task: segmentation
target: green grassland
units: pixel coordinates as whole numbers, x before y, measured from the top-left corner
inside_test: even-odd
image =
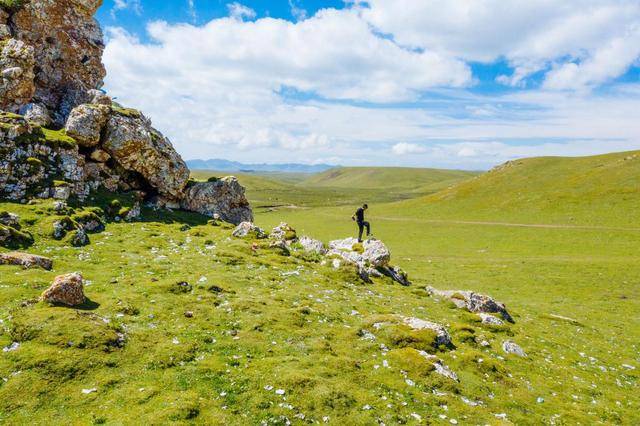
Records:
[[[300,208],[358,204],[364,199],[381,203],[408,199],[435,193],[478,174],[475,172],[429,169],[395,168],[370,168],[338,168],[314,175],[278,173],[253,174],[243,173],[235,174],[247,188],[247,193],[256,211],[271,210],[279,207]],[[199,170],[191,173],[196,180],[206,180],[211,177],[221,176],[225,173]]]
[[[300,208],[257,208],[256,222],[267,229],[285,220],[302,233],[327,240],[353,235],[356,226],[349,220],[356,206],[368,200],[374,233],[392,249],[392,261],[408,271],[414,285],[404,288],[384,278],[365,285],[351,268],[335,269],[295,252],[291,257],[251,241],[230,238],[230,226],[211,226],[200,215],[144,210],[141,223],[109,223],[105,233],[91,235],[91,245],[76,249],[49,237],[53,220],[49,201],[34,205],[0,203],[0,209],[20,214],[23,231],[33,233],[35,243],[27,250],[54,258],[54,272],[0,266],[0,348],[19,342],[19,349],[0,354],[0,421],[9,424],[161,424],[373,424],[493,424],[639,424],[640,232],[632,220],[638,201],[626,198],[624,186],[634,171],[629,159],[599,175],[590,166],[633,156],[628,154],[582,159],[532,159],[472,179],[437,194],[393,203],[413,190],[407,183],[397,196],[380,195],[393,191],[379,182],[410,181],[410,175],[383,179],[365,191],[375,172],[352,188],[303,183],[316,178],[239,175],[253,204]],[[443,289],[468,289],[486,293],[507,304],[516,324],[500,327],[481,325],[473,315],[426,296],[427,284]],[[376,334],[375,342],[361,337],[374,323],[391,314],[414,316],[447,325],[456,349],[432,347],[431,336],[396,327]],[[82,271],[90,301],[80,310],[45,305],[35,300],[57,274]],[[440,376],[415,351],[422,348],[440,357],[460,378],[458,383]],[[501,343],[508,338],[516,342],[528,353],[527,359],[503,353]],[[591,208],[602,213],[598,221],[592,220]],[[564,196],[578,201],[565,207]],[[417,177],[418,186],[430,185]]]

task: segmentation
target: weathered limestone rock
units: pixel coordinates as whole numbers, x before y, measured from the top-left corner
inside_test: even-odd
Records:
[[[374,268],[387,266],[390,260],[390,252],[386,246],[381,241],[373,239],[368,239],[361,243],[354,238],[349,238],[342,240],[337,240],[329,242],[329,254],[335,254],[344,258],[353,263],[359,263],[364,262],[366,265]]]
[[[236,224],[253,221],[253,213],[245,195],[245,191],[236,178],[231,176],[223,178],[213,182],[207,182],[197,183],[184,190],[184,197],[181,202],[181,207],[186,210],[197,212],[206,216],[213,217],[216,213],[224,221]]]
[[[25,104],[29,103],[36,91],[34,69],[35,64],[34,47],[22,41],[11,38],[11,39],[0,41],[0,110],[16,112]]]
[[[45,105],[54,113],[57,124],[62,125],[70,110],[77,105],[84,102],[87,90],[99,88],[106,73],[101,59],[104,46],[102,32],[99,25],[93,17],[103,0],[41,0],[24,2],[12,16],[13,37],[32,47],[34,59],[38,66],[35,72],[35,100]]]
[[[85,303],[85,297],[83,289],[83,276],[79,273],[75,272],[70,274],[57,276],[54,280],[53,284],[42,294],[41,299],[46,302],[53,304],[59,304],[73,307]]]
[[[420,350],[419,353],[420,355],[432,363],[435,369],[436,373],[455,381],[459,381],[457,374],[451,370],[448,366],[445,365],[443,361],[434,355],[428,354],[427,352]]]
[[[82,104],[73,109],[69,115],[65,127],[67,134],[75,139],[81,146],[88,147],[95,147],[100,143],[101,133],[108,119],[111,110],[110,107],[104,105]]]
[[[232,233],[232,236],[239,238],[244,238],[250,236],[260,239],[267,237],[266,233],[260,228],[250,222],[242,222],[236,227]]]
[[[326,254],[327,250],[322,242],[311,238],[306,236],[302,236],[299,240],[300,245],[303,247],[303,250],[309,253],[315,253],[321,255]]]
[[[326,255],[333,256],[338,256],[357,267],[359,276],[367,283],[371,282],[371,277],[376,277],[387,276],[402,285],[407,286],[411,284],[406,273],[397,267],[389,266],[391,254],[385,244],[378,240],[372,239],[368,239],[360,244],[356,238],[347,238],[342,240],[337,240],[329,242],[329,249]]]
[[[414,330],[423,330],[428,329],[433,331],[437,333],[437,338],[436,342],[438,345],[449,346],[452,344],[450,336],[445,327],[439,324],[432,322],[413,317],[402,317],[402,322]]]
[[[521,357],[527,357],[527,355],[521,347],[514,342],[512,341],[508,340],[504,342],[503,343],[502,348],[505,353],[514,354]]]
[[[102,146],[123,169],[138,173],[161,195],[178,200],[183,199],[183,192],[189,177],[189,170],[184,162],[168,140],[152,127],[150,121],[141,114],[132,113],[128,115],[113,113],[108,120],[105,129],[105,135]]]
[[[47,270],[51,270],[53,266],[53,263],[51,259],[45,257],[19,252],[11,252],[9,253],[0,253],[0,264],[9,265],[16,265],[21,266],[26,269],[37,267]]]
[[[503,303],[497,301],[488,296],[469,291],[453,290],[439,290],[432,287],[426,287],[430,295],[445,298],[454,303],[458,308],[465,309],[475,313],[500,314],[504,320],[514,323],[514,321]]]
[[[286,223],[282,222],[276,227],[272,231],[269,235],[270,239],[279,241],[292,242],[297,240],[297,235],[295,229],[294,229]]]
[[[52,120],[49,114],[48,109],[44,105],[36,103],[29,103],[20,108],[19,113],[24,116],[27,121],[34,125],[43,127],[51,124]]]
[[[482,324],[501,326],[499,325],[504,325],[504,323],[501,319],[489,314],[485,313],[479,313],[478,315],[481,320]]]

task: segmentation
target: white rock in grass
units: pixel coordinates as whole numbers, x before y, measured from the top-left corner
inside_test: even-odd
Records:
[[[527,355],[521,347],[514,342],[512,341],[506,341],[504,342],[503,343],[503,350],[505,353],[514,354],[521,357],[527,357]]]

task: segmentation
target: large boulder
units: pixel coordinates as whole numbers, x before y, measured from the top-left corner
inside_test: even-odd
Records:
[[[83,289],[83,276],[79,273],[75,272],[70,274],[62,275],[55,277],[52,285],[42,293],[41,299],[46,302],[53,304],[59,304],[73,307],[85,303],[85,297]]]
[[[444,298],[449,300],[461,309],[465,309],[471,312],[479,314],[500,314],[504,320],[514,323],[514,321],[503,303],[495,300],[489,296],[470,291],[460,290],[439,290],[432,287],[427,287],[426,290],[430,295]],[[491,320],[481,317],[481,320],[486,323]]]
[[[179,200],[183,198],[183,191],[189,179],[189,170],[180,156],[175,150],[169,140],[151,126],[151,122],[140,113],[133,111],[120,112],[116,110],[109,118],[106,124],[102,146],[121,167],[127,171],[137,173],[143,177],[149,185],[155,189],[162,196]],[[213,192],[207,191],[208,195]]]
[[[101,134],[102,130],[108,119],[111,110],[108,106],[96,104],[82,104],[72,110],[67,120],[65,127],[67,134],[75,139],[82,147],[96,147],[100,142]]]
[[[21,266],[26,269],[38,267],[47,270],[51,270],[53,266],[52,260],[48,258],[31,254],[19,252],[12,252],[8,253],[0,253],[0,265],[14,265]]]
[[[181,202],[181,207],[186,210],[197,212],[210,217],[217,215],[223,220],[235,224],[239,224],[243,222],[253,222],[253,216],[252,210],[246,198],[244,189],[235,177],[227,177],[211,182],[196,183],[188,187],[184,192],[184,197]]]

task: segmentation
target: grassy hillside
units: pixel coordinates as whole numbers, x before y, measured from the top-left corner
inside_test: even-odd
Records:
[[[407,270],[414,285],[404,288],[384,278],[365,285],[349,267],[337,269],[297,252],[288,257],[259,241],[230,239],[231,226],[210,226],[201,215],[144,209],[142,222],[107,224],[106,232],[91,235],[91,245],[77,249],[50,237],[54,216],[49,200],[30,205],[0,202],[0,210],[20,214],[22,231],[31,233],[36,241],[27,251],[54,259],[54,272],[0,266],[0,347],[7,348],[0,356],[0,423],[124,424],[128,418],[147,424],[378,424],[530,424],[638,424],[640,420],[640,294],[640,232],[620,218],[630,214],[625,188],[636,164],[630,153],[579,159],[526,159],[430,197],[387,204],[372,203],[369,215],[375,235],[391,247],[392,261]],[[252,200],[306,203],[306,209],[257,209],[256,222],[267,229],[285,220],[301,233],[327,240],[354,235],[352,189],[303,187],[297,181],[241,175]],[[429,285],[442,289],[467,289],[489,294],[506,304],[516,323],[501,327],[482,325],[474,316],[427,296],[424,288]],[[79,309],[48,306],[36,299],[56,275],[76,271],[84,273],[89,303]],[[432,347],[428,336],[397,327],[383,332],[372,326],[392,314],[417,317],[446,325],[456,348]],[[572,215],[609,205],[608,227],[564,226],[559,212],[570,207],[556,205],[565,199],[573,199]],[[434,353],[459,376],[459,383],[436,374],[415,349]],[[516,341],[528,354],[527,359],[504,353],[502,344],[505,340]],[[481,206],[493,223],[460,223],[474,215]],[[528,205],[537,194],[533,181],[544,184],[537,216]],[[554,224],[558,227],[511,226],[501,222]],[[607,164],[607,173],[595,173],[597,163]],[[504,200],[495,207],[487,200]],[[363,329],[377,336],[372,341]],[[477,183],[489,182],[495,189]]]
[[[476,175],[479,173],[466,171],[437,169],[362,167],[346,167],[334,169],[314,175],[302,182],[303,185],[323,187],[344,188],[374,189],[381,190],[386,189],[398,192],[435,192]]]
[[[514,222],[640,227],[638,212],[640,208],[640,151],[586,157],[572,158],[551,157],[535,158],[514,161],[475,178],[433,195],[404,202],[383,210],[388,213],[401,208],[411,217],[426,219],[464,219],[490,221],[510,221]]]
[[[372,203],[387,203],[433,193],[477,175],[475,172],[432,169],[398,168],[339,168],[318,174],[261,173],[257,174],[234,173],[247,189],[248,198],[258,211],[280,207],[311,207],[349,205],[359,205],[365,202]],[[191,172],[194,179],[205,180],[212,176],[222,176],[229,173],[200,170]]]
[[[395,194],[383,193],[373,190],[347,190],[340,188],[314,188],[301,184],[309,175],[287,174],[252,174],[234,173],[246,190],[247,196],[255,211],[267,211],[286,208],[302,208],[317,207],[329,205],[340,205],[361,204],[363,200],[372,199],[381,202],[396,201],[403,198]],[[229,173],[210,171],[192,171],[192,177],[199,180],[205,180],[213,176],[218,177],[227,175]]]

